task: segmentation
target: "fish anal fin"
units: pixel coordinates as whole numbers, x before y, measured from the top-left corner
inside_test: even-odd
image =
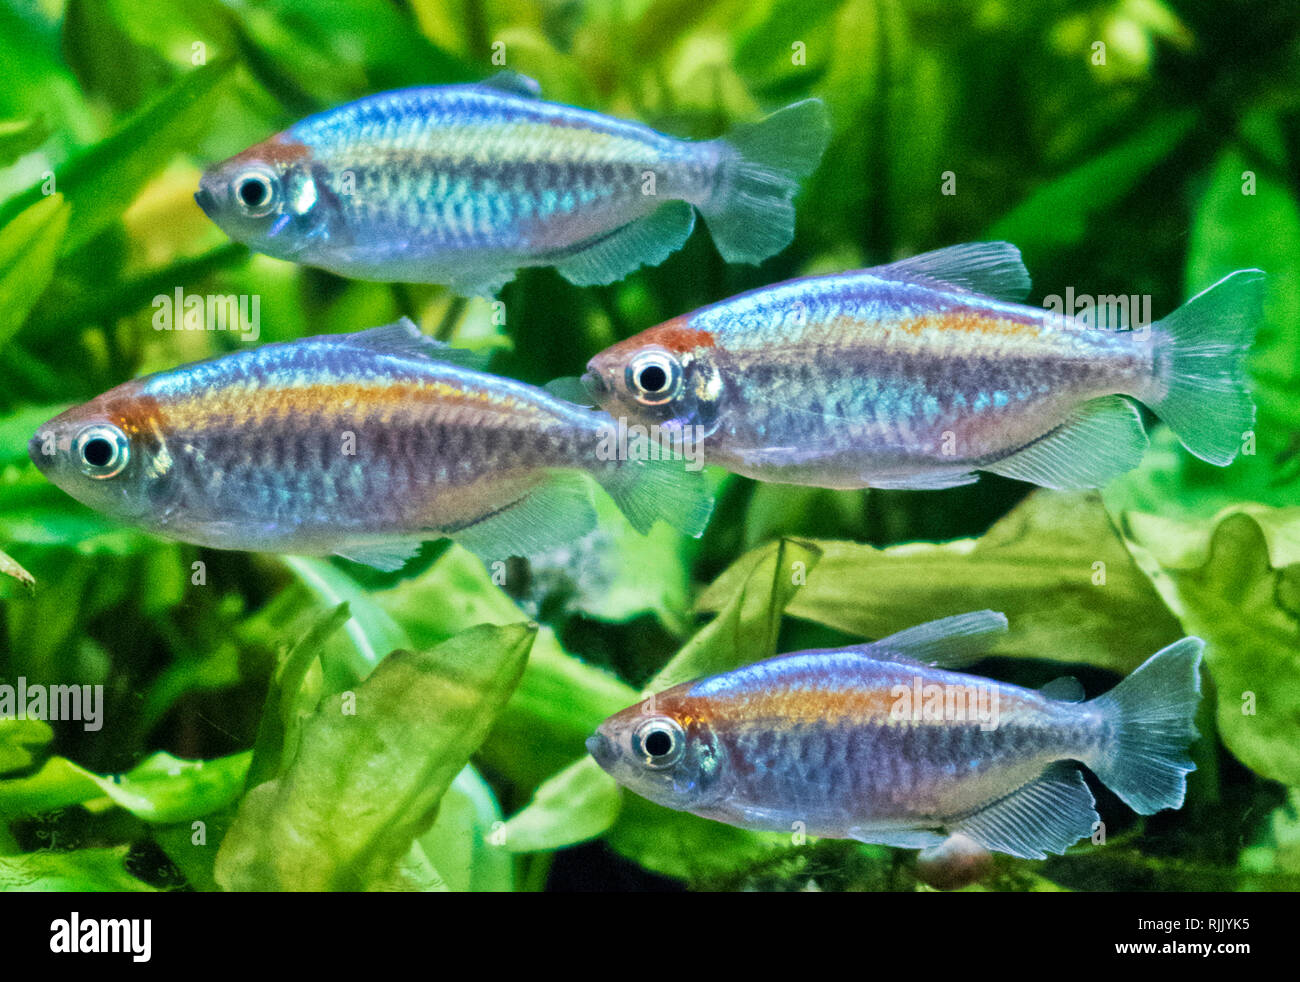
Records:
[[[980,466],[983,470],[1046,487],[1061,490],[1073,490],[1103,486],[1115,477],[1138,466],[1149,443],[1137,407],[1121,396],[1115,395],[1090,400],[1077,408],[1069,419],[1041,439],[998,461]]]
[[[559,471],[548,476],[545,481],[512,503],[460,528],[441,532],[469,549],[487,562],[515,556],[534,556],[583,537],[595,527],[596,519],[589,484],[580,473]]]
[[[643,265],[657,265],[683,246],[693,230],[695,217],[694,207],[683,201],[670,201],[661,205],[651,213],[577,248],[555,262],[556,270],[576,285],[597,285],[610,283],[622,278]]]
[[[907,477],[864,477],[869,488],[888,490],[930,490],[943,489],[967,485],[978,480],[978,474],[972,471],[946,471],[923,473]]]
[[[1063,854],[1071,845],[1092,834],[1098,819],[1094,799],[1077,765],[1063,761],[1051,765],[1037,778],[1008,795],[950,825],[952,830],[963,833],[985,848],[1023,858],[1044,859],[1048,853]]]

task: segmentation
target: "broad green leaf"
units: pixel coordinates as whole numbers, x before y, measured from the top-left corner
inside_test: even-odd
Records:
[[[22,325],[52,278],[56,259],[68,228],[70,208],[61,194],[53,194],[22,212],[0,230],[0,345],[6,344]]]
[[[189,71],[172,88],[106,138],[83,151],[55,171],[52,190],[61,193],[71,206],[71,219],[61,252],[66,255],[91,241],[118,219],[149,179],[169,162],[172,156],[193,146],[201,132],[214,121],[213,111],[223,83],[233,68],[232,62],[217,62]],[[45,196],[41,183],[7,201],[0,209],[0,222],[6,223]]]
[[[122,775],[97,775],[60,756],[49,759],[37,773],[26,777],[0,781],[0,814],[34,814],[78,804],[96,810],[116,805],[147,822],[162,824],[187,821],[221,809],[237,798],[252,754],[242,753],[213,760],[183,760],[159,751]]]
[[[514,860],[501,843],[503,818],[500,808],[489,786],[472,766],[467,766],[456,777],[442,799],[434,826],[418,840],[418,845],[442,878],[446,888],[454,891],[497,892],[511,891],[514,887]]]
[[[728,586],[713,585],[706,594],[719,608],[718,616],[691,638],[646,688],[646,692],[659,692],[682,682],[725,671],[775,655],[781,617],[823,557],[823,550],[816,544],[790,539],[783,539],[745,555],[722,576]]]
[[[0,718],[0,775],[28,767],[35,761],[33,750],[48,745],[53,738],[53,730],[45,721],[29,719]]]
[[[980,538],[941,543],[918,542],[884,548],[841,542],[813,542],[823,556],[790,601],[785,613],[839,629],[861,639],[874,639],[945,616],[986,608],[1006,613],[1011,629],[991,646],[989,653],[1088,664],[1126,674],[1159,648],[1181,636],[1179,625],[1133,560],[1095,493],[1063,493],[1040,490],[1032,494]],[[743,573],[740,566],[726,572],[700,598],[700,610],[718,610],[734,592]]]
[[[47,850],[14,856],[0,856],[0,891],[35,892],[147,892],[155,889],[127,872],[124,865],[129,849],[124,846],[116,848],[87,849],[64,852]]]
[[[272,889],[310,890],[383,888],[414,843],[432,824],[444,792],[482,742],[520,678],[536,629],[522,624],[502,627],[483,625],[464,632],[426,652],[397,651],[385,658],[354,691],[330,696],[303,725],[299,752],[282,777],[248,791],[217,856],[216,880],[225,890]]]
[[[1231,509],[1205,528],[1134,513],[1126,516],[1127,532],[1156,560],[1156,581],[1188,633],[1206,639],[1206,663],[1215,683],[1218,728],[1224,743],[1242,762],[1259,774],[1295,786],[1300,785],[1300,508],[1271,511],[1258,505]]]
[[[616,820],[622,803],[622,794],[616,782],[598,766],[593,758],[587,755],[560,771],[539,786],[531,802],[505,824],[502,837],[504,847],[513,852],[553,850],[597,837],[610,828]]]
[[[254,787],[279,775],[285,762],[295,757],[302,716],[306,708],[300,698],[301,689],[312,664],[319,658],[321,646],[350,618],[349,605],[342,603],[321,618],[286,654],[270,684],[246,781],[247,787]]]
[[[10,120],[0,121],[0,168],[6,167],[26,154],[39,147],[50,135],[50,129],[42,118],[24,120]]]
[[[478,756],[481,760],[523,787],[533,787],[583,754],[584,742],[601,720],[635,701],[637,691],[612,676],[567,654],[549,628],[540,628],[524,676]],[[389,590],[372,592],[373,600],[407,631],[416,646],[431,645],[476,624],[513,624],[524,618],[516,603],[501,590],[478,557],[454,545],[424,573]]]

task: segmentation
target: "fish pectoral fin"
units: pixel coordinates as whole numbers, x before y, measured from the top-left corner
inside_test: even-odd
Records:
[[[867,487],[876,489],[925,490],[943,489],[971,484],[978,480],[978,474],[972,471],[947,471],[919,474],[914,476],[882,478],[876,477],[864,477]]]
[[[392,572],[400,569],[419,552],[422,542],[396,542],[345,548],[334,553],[342,558],[386,572]]]
[[[886,279],[903,278],[920,281],[939,287],[949,287],[1003,301],[1022,302],[1031,289],[1031,280],[1017,247],[1007,242],[983,242],[957,245],[917,255],[892,263],[872,268],[868,272]]]
[[[981,466],[983,470],[1061,491],[1103,486],[1113,478],[1139,465],[1149,443],[1137,407],[1121,396],[1115,395],[1091,400],[1078,407],[1068,420],[1037,441],[1001,460]]]
[[[541,88],[539,83],[534,79],[521,73],[510,70],[502,70],[483,80],[478,85],[510,94],[533,99],[541,99]]]
[[[1092,834],[1099,819],[1092,794],[1077,766],[1063,760],[1050,766],[1037,778],[1001,799],[950,825],[952,831],[963,833],[985,848],[1023,858],[1044,859],[1047,853],[1063,854],[1069,846]]]
[[[338,336],[337,340],[341,343],[375,352],[405,357],[417,357],[439,361],[479,370],[485,367],[487,358],[479,353],[455,348],[422,333],[416,324],[405,316],[394,323],[347,335]]]
[[[575,376],[563,376],[546,383],[543,387],[548,393],[557,398],[578,406],[593,408],[597,405],[589,391],[579,378]]]
[[[1008,623],[1004,614],[989,609],[955,615],[912,627],[869,644],[855,646],[858,651],[880,661],[909,661],[945,668],[959,667],[984,656],[998,635],[1006,632]]]
[[[533,556],[581,539],[596,526],[596,515],[592,502],[590,485],[579,472],[556,471],[552,473],[545,481],[515,501],[465,526],[441,532],[472,551],[486,562],[505,559],[511,556]]]
[[[946,841],[948,837],[945,833],[932,829],[919,828],[905,829],[888,828],[880,829],[867,826],[853,826],[847,830],[848,837],[864,843],[877,844],[906,849],[924,849],[938,845]]]
[[[668,201],[650,214],[625,225],[611,233],[598,236],[555,262],[556,269],[571,282],[581,286],[607,284],[619,280],[643,265],[657,265],[683,246],[693,230],[695,215],[694,208],[685,201]]]

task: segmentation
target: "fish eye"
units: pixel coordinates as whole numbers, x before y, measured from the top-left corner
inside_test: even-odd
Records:
[[[115,426],[104,424],[96,424],[82,430],[77,436],[73,445],[73,452],[83,472],[88,476],[95,479],[111,478],[121,472],[126,466],[130,457],[130,444],[125,434]]]
[[[639,726],[632,737],[633,749],[647,767],[658,769],[670,767],[680,759],[684,751],[685,743],[685,732],[675,720],[665,717],[649,720]]]
[[[627,384],[636,400],[646,405],[657,405],[665,403],[676,397],[682,385],[682,367],[680,361],[670,353],[660,348],[640,353],[629,362],[626,372]]]
[[[263,171],[258,170],[241,173],[234,181],[234,193],[240,207],[250,217],[259,217],[267,214],[275,208],[276,204],[278,181],[274,176]]]

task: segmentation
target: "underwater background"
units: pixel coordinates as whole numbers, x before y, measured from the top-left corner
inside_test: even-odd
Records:
[[[1289,0],[1062,2],[1043,0],[623,0],[609,3],[500,0],[8,0],[0,19],[0,565],[0,684],[103,685],[103,726],[0,718],[0,887],[11,889],[723,889],[920,890],[930,878],[908,850],[743,830],[674,812],[623,792],[586,756],[583,742],[601,720],[664,684],[799,649],[869,640],[942,616],[989,607],[1007,613],[1011,629],[973,673],[1032,687],[1072,674],[1095,696],[1184,633],[1208,641],[1193,772],[1182,810],[1138,818],[1090,776],[1105,834],[1043,862],[999,856],[974,890],[1295,890],[1300,884],[1300,7]],[[618,340],[707,303],[797,275],[860,268],[955,243],[997,239],[1017,245],[1035,282],[1028,303],[1078,294],[1146,296],[1158,318],[1235,268],[1268,273],[1265,315],[1249,363],[1259,418],[1243,454],[1225,470],[1195,460],[1150,414],[1152,445],[1140,467],[1094,493],[1054,493],[990,475],[952,490],[841,492],[762,483],[710,470],[718,508],[699,542],[661,524],[643,538],[602,498],[600,529],[569,549],[497,570],[442,540],[393,575],[334,560],[213,551],[157,539],[104,520],[51,485],[28,460],[27,441],[47,418],[130,378],[250,345],[370,327],[408,315],[432,336],[491,355],[491,371],[533,383],[581,373],[589,357]],[[357,282],[249,253],[204,217],[192,198],[202,169],[312,113],[385,88],[480,80],[504,67],[538,79],[544,98],[643,122],[671,135],[708,140],[807,95],[825,100],[834,126],[830,150],[798,196],[795,242],[759,267],[724,264],[702,225],[681,251],[608,287],[577,288],[549,269],[524,269],[493,303],[433,287]],[[238,331],[163,330],[157,314],[177,296],[243,298]],[[346,726],[338,705],[350,697],[368,710]]]

